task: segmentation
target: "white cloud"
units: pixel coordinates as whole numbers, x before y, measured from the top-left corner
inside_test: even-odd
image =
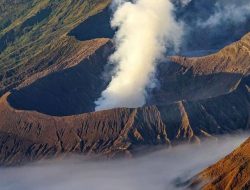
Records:
[[[188,177],[192,176],[202,169],[213,163],[226,155],[246,139],[247,133],[245,137],[239,136],[229,137],[220,137],[220,141],[209,141],[205,142],[201,145],[183,145],[170,149],[164,149],[139,158],[134,159],[105,161],[88,161],[81,158],[74,158],[62,161],[57,160],[29,165],[24,167],[0,169],[0,190],[80,190],[78,189],[88,190],[171,190],[175,189],[173,182],[177,177]]]

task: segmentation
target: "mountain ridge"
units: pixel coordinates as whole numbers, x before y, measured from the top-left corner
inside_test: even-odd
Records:
[[[227,80],[233,76],[233,83],[224,89],[224,93],[220,93],[215,96],[208,95],[204,98],[200,98],[193,100],[178,100],[171,103],[165,103],[157,105],[149,105],[139,108],[119,108],[97,112],[85,113],[68,116],[52,116],[29,110],[20,110],[13,108],[10,104],[10,100],[11,94],[16,92],[10,92],[1,97],[0,104],[0,129],[1,135],[0,142],[0,149],[1,165],[10,165],[21,164],[27,161],[35,161],[43,158],[54,157],[71,153],[105,155],[109,157],[115,157],[119,155],[132,155],[136,154],[136,149],[143,146],[158,145],[171,146],[181,142],[198,143],[204,138],[213,138],[220,134],[228,134],[237,132],[239,129],[246,130],[249,128],[249,105],[250,101],[249,92],[249,87],[250,83],[249,76],[236,75],[236,81],[233,73],[228,73],[223,77]],[[163,65],[166,70],[162,70],[164,77],[167,71],[172,73],[173,67],[177,73],[182,70],[176,77],[184,77],[185,81],[189,80],[193,80],[193,74],[186,71],[182,66],[178,66],[170,62],[167,68]],[[103,65],[98,57],[102,55],[103,47],[107,47],[105,41],[109,44],[109,40],[99,40],[105,44],[96,47],[102,51],[94,51],[92,60],[95,60]],[[207,84],[207,80],[201,80],[199,84]],[[87,60],[86,64],[91,60],[87,57],[82,60]],[[33,99],[28,94],[27,99]],[[22,91],[22,87],[15,90]],[[219,82],[215,79],[216,83],[212,82],[213,85]],[[171,80],[166,77],[164,81]],[[35,83],[28,84],[25,88]],[[96,62],[90,62],[91,66]],[[59,86],[59,80],[55,80]],[[181,83],[177,79],[177,85]],[[74,63],[72,68],[77,67]],[[225,82],[221,83],[225,86]]]

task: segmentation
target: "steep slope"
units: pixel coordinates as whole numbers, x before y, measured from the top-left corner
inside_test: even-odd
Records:
[[[76,49],[77,49],[87,45],[78,40],[73,36],[69,36],[68,33],[79,25],[88,18],[102,11],[110,2],[110,0],[88,0],[84,1],[66,0],[62,1],[46,0],[42,1],[38,0],[30,0],[32,1],[23,0],[13,1],[13,4],[5,0],[0,2],[0,24],[1,22],[0,31],[0,95],[9,90],[15,87],[32,75],[43,70],[52,65],[60,63],[64,59],[76,53]],[[88,33],[89,34],[95,32],[95,28],[90,27]],[[12,10],[14,6],[16,10]]]
[[[227,190],[231,189],[238,190],[246,190],[250,188],[250,139],[245,142],[238,148],[230,154],[223,159],[208,168],[196,176],[191,182],[190,188],[193,189],[214,190],[218,190],[222,189]]]

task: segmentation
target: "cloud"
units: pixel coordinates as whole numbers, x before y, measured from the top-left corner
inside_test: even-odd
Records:
[[[117,9],[114,14],[111,24],[113,28],[118,28],[115,38],[116,51],[110,58],[110,62],[115,65],[116,69],[114,73],[111,81],[107,89],[103,91],[102,95],[96,102],[96,110],[107,109],[117,107],[138,107],[144,105],[147,94],[145,88],[154,86],[154,78],[156,66],[168,47],[173,47],[177,50],[180,44],[182,33],[182,24],[177,22],[174,18],[173,13],[174,7],[169,0],[138,0],[133,2],[128,2],[118,1],[116,5],[118,5]]]
[[[164,149],[133,159],[129,159],[105,161],[89,161],[79,157],[63,160],[55,160],[38,163],[22,167],[14,168],[5,168],[0,169],[0,184],[1,190],[77,190],[81,189],[86,190],[170,190],[176,190],[174,183],[178,177],[186,179],[192,176],[202,169],[208,166],[226,155],[246,139],[247,133],[246,136],[220,137],[219,141],[207,141],[200,145],[180,145],[176,147],[168,149]]]

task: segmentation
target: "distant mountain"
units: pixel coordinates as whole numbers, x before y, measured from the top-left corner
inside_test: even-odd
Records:
[[[231,189],[236,190],[245,190],[250,189],[250,139],[245,142],[238,148],[230,154],[215,164],[203,171],[191,180],[190,189],[196,189],[209,190],[211,189],[218,190],[222,189],[227,190]]]
[[[112,50],[112,42],[107,39],[99,39],[82,42],[80,48],[76,49],[74,54],[50,67],[29,77],[15,89],[3,95],[0,100],[0,161],[1,165],[17,164],[70,153],[87,154],[95,154],[113,156],[135,154],[138,148],[153,145],[163,145],[168,146],[181,142],[200,142],[203,137],[211,138],[215,135],[233,133],[239,130],[249,129],[249,104],[250,100],[249,93],[249,60],[250,34],[248,34],[239,41],[232,44],[215,54],[198,58],[170,57],[168,61],[159,65],[158,77],[161,88],[157,88],[151,92],[151,96],[145,107],[132,109],[120,108],[98,112],[91,112],[94,107],[93,100],[98,97],[109,81],[109,77],[105,78],[102,74],[106,66],[108,56]]]

